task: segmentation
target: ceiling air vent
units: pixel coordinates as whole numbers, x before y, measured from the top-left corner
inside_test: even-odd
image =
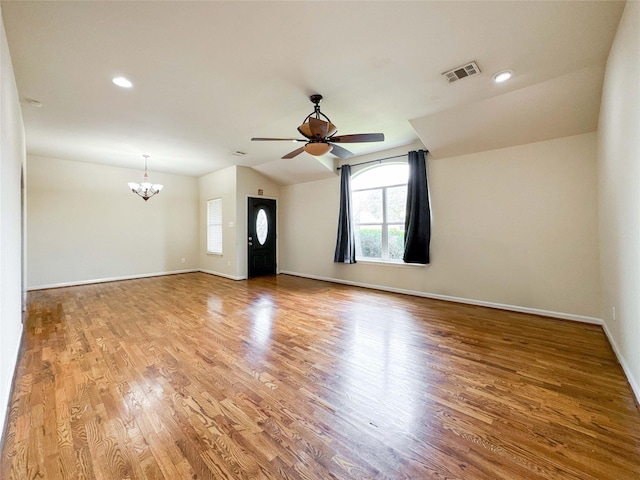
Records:
[[[451,83],[466,77],[474,75],[480,73],[480,70],[475,61],[469,63],[451,70],[443,73],[449,83]]]

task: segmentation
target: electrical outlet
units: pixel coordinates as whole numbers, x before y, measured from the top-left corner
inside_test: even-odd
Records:
[[[231,266],[231,262],[229,260],[228,262],[228,266],[230,267]]]
[[[616,320],[616,310],[615,306],[612,306],[612,319],[615,320]]]
[[[181,264],[182,262],[184,264],[186,261],[185,257],[184,259],[183,257],[181,260]]]

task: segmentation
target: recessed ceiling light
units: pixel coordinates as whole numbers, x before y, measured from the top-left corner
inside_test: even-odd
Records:
[[[508,80],[512,77],[513,73],[511,70],[504,70],[506,71],[501,71],[495,74],[493,78],[495,82],[500,83],[501,83]]]
[[[131,88],[133,84],[127,78],[123,77],[114,77],[112,80],[113,83],[118,86],[124,88]]]

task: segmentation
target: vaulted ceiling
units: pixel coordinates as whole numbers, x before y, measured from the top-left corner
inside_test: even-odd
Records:
[[[357,155],[376,152],[420,141],[438,158],[596,130],[605,63],[625,3],[621,2],[395,2],[281,2],[277,1],[199,2],[45,2],[4,1],[0,4],[20,95],[29,154],[141,169],[143,154],[151,154],[149,170],[200,176],[235,164],[253,167],[285,185],[333,175],[334,157],[315,158],[305,153],[288,161],[279,158],[301,144],[282,142],[250,142],[251,137],[297,137],[296,128],[314,108],[307,97],[315,92],[325,96],[320,108],[339,127],[339,133],[384,132],[385,142],[344,145]],[[441,73],[474,60],[482,73],[449,84]],[[495,84],[493,74],[506,68],[515,71],[511,81]],[[133,81],[133,88],[122,89],[112,85],[111,78],[121,75]]]

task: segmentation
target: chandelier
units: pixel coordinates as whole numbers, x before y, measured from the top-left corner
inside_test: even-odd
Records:
[[[140,184],[133,182],[129,182],[128,185],[132,192],[140,196],[146,201],[153,196],[159,193],[163,189],[163,185],[159,184],[150,184],[147,169],[147,161],[150,155],[143,155],[145,162],[144,174],[143,178],[143,182]]]

